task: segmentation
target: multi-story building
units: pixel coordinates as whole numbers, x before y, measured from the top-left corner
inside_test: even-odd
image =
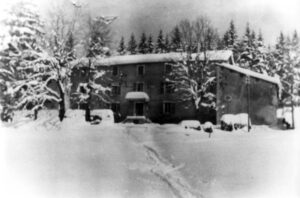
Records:
[[[184,53],[146,54],[117,56],[96,60],[94,64],[96,67],[110,70],[112,82],[111,83],[111,99],[110,108],[123,119],[129,115],[144,115],[154,122],[160,123],[169,122],[177,122],[184,119],[198,119],[202,121],[209,120],[213,122],[217,122],[223,113],[237,113],[246,111],[246,107],[247,97],[245,96],[243,78],[246,76],[257,80],[252,80],[251,85],[253,89],[251,98],[253,103],[257,100],[256,106],[263,107],[271,102],[272,108],[268,108],[272,115],[276,109],[278,92],[276,80],[271,77],[265,78],[260,74],[235,66],[233,59],[232,52],[227,50],[220,51],[210,51],[206,52],[205,57],[209,59],[210,63],[215,63],[210,67],[215,67],[218,78],[216,87],[217,103],[221,108],[214,109],[206,108],[201,108],[197,111],[191,101],[179,101],[174,90],[165,80],[165,76],[172,69],[169,63],[173,63],[183,59]],[[80,69],[81,74],[74,72],[72,83],[75,90],[79,82],[86,80],[86,70]],[[262,113],[257,117],[255,108],[252,108],[254,122],[274,124],[274,116],[267,121],[263,117]],[[271,97],[264,98],[270,93],[256,94],[256,90],[264,90],[265,85],[275,91],[269,94],[276,95],[275,99]],[[93,108],[100,108],[104,105],[94,99],[93,104]],[[199,55],[200,60],[204,60],[204,53]],[[221,77],[224,80],[220,81]]]

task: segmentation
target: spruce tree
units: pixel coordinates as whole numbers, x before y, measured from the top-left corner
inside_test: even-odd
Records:
[[[120,55],[124,55],[126,52],[125,40],[123,36],[122,35],[119,45],[118,50],[117,50]]]
[[[295,30],[293,34],[292,41],[291,40],[292,44],[293,49],[298,50],[299,48],[299,39],[297,31]]]
[[[150,34],[148,38],[147,45],[148,48],[147,53],[153,53],[154,51],[154,44],[152,39],[152,35]]]
[[[258,41],[256,34],[253,30],[250,29],[250,26],[248,22],[246,28],[243,38],[238,44],[235,48],[235,51],[237,59],[236,62],[242,67],[261,73],[270,73],[270,70],[268,62],[268,57],[267,50],[265,46],[262,41]]]
[[[170,52],[170,46],[169,37],[167,34],[165,37],[165,52],[168,52],[166,53]]]
[[[146,54],[148,50],[147,41],[146,34],[143,32],[141,36],[140,41],[138,47],[138,52],[142,54]]]
[[[165,51],[165,46],[163,32],[164,31],[160,30],[158,35],[156,44],[155,51],[157,53],[164,53]]]
[[[230,48],[232,49],[236,43],[237,41],[238,36],[237,35],[236,29],[234,23],[234,22],[232,19],[229,26],[229,28],[225,33],[223,37],[223,43],[225,48]]]
[[[181,43],[181,34],[178,26],[175,26],[175,27],[172,32],[171,46],[171,50],[175,52],[178,51],[182,50]]]
[[[263,36],[261,30],[259,30],[258,39],[259,42],[263,42],[264,38],[263,40]]]
[[[136,54],[137,52],[137,45],[134,34],[132,33],[130,37],[130,39],[128,43],[127,50],[130,54]]]

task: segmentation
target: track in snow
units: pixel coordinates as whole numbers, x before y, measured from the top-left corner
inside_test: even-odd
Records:
[[[187,198],[204,197],[198,192],[194,191],[180,174],[178,170],[185,166],[183,165],[175,166],[162,157],[157,150],[155,150],[153,146],[150,146],[144,143],[146,138],[146,142],[152,139],[152,135],[150,131],[146,131],[149,129],[146,127],[136,126],[131,126],[126,128],[126,132],[133,141],[144,149],[145,155],[153,164],[150,168],[149,171],[169,186],[175,196],[179,198]],[[141,139],[145,138],[144,141]],[[153,144],[153,141],[150,142]]]

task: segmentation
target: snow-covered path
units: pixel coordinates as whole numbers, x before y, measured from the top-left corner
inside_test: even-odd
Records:
[[[299,197],[300,191],[298,187],[300,183],[300,131],[286,131],[274,130],[264,126],[254,126],[252,132],[236,131],[232,133],[216,130],[210,139],[204,131],[186,130],[177,125],[127,125],[117,124],[112,126],[90,125],[84,122],[81,114],[77,114],[81,119],[77,118],[74,113],[75,118],[71,116],[62,123],[57,122],[56,118],[49,116],[35,122],[29,122],[25,125],[19,122],[17,127],[9,126],[0,126],[0,161],[0,197],[36,197],[40,198],[57,197],[91,197],[131,197],[136,198],[161,197],[193,197],[216,198],[221,197],[240,198]]]
[[[185,179],[180,174],[178,170],[183,166],[175,166],[160,155],[160,153],[155,149],[156,147],[155,143],[153,140],[153,131],[157,128],[150,125],[145,125],[143,126],[133,126],[127,127],[127,133],[137,144],[141,146],[141,148],[145,153],[145,154],[152,163],[148,168],[148,170],[160,179],[167,184],[172,191],[175,197],[180,198],[184,198],[203,197],[200,193],[192,189]],[[137,169],[145,169],[141,167]]]

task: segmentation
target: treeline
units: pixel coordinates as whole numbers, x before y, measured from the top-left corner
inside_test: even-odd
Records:
[[[181,21],[175,26],[171,32],[165,33],[161,29],[154,43],[152,34],[147,36],[145,32],[141,34],[140,38],[137,40],[133,32],[126,45],[125,37],[122,37],[117,51],[120,55],[129,54],[165,53],[172,52],[189,52],[193,53],[208,50],[232,50],[235,62],[238,66],[252,70],[256,72],[273,76],[279,76],[283,87],[283,94],[285,98],[289,98],[293,97],[296,101],[297,97],[300,93],[300,85],[299,81],[300,77],[300,47],[298,34],[296,30],[290,35],[285,35],[280,32],[274,46],[266,45],[261,30],[256,31],[247,23],[244,33],[238,37],[235,21],[231,20],[227,29],[223,35],[219,35],[217,28],[214,27],[209,19],[205,17],[199,17],[193,21],[186,19]]]

